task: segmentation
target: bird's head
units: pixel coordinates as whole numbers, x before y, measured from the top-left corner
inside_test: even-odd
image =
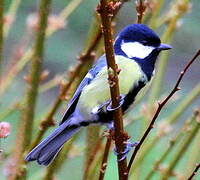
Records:
[[[141,60],[145,59],[150,56],[156,56],[155,59],[161,50],[167,50],[173,48],[169,45],[161,43],[160,39],[156,33],[145,25],[143,24],[132,24],[127,26],[119,33],[119,34],[116,39],[114,44],[115,54],[120,55],[122,55],[132,59],[136,59]]]

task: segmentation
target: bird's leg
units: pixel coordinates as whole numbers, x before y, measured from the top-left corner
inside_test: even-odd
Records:
[[[94,108],[92,111],[92,114],[97,115],[105,113],[104,114],[107,112],[106,107],[112,102],[109,100],[105,102],[99,106]]]
[[[112,115],[112,112],[117,109],[121,107],[123,105],[125,96],[124,95],[120,95],[119,106],[115,108],[112,108],[112,104],[111,100],[107,101],[97,108],[98,109],[96,114],[100,115],[104,115],[107,116]],[[129,138],[129,137],[125,132],[123,136],[125,147],[124,151],[119,153],[115,150],[117,149],[115,147],[114,150],[115,155],[119,155],[119,154],[121,155],[121,159],[118,161],[121,161],[126,158],[126,157],[128,153],[133,147],[137,146],[138,142],[132,143],[128,140]],[[114,126],[113,121],[111,121],[106,123],[107,128],[108,128],[112,138],[114,141],[115,136],[114,135]],[[112,118],[112,117],[113,116],[109,117]]]
[[[120,154],[121,155],[121,159],[117,160],[120,161],[124,160],[131,149],[137,146],[139,142],[137,142],[131,143],[130,140],[126,140],[128,141],[124,142],[125,146],[126,146],[124,151],[120,153],[119,154],[116,150],[116,147],[114,147],[114,153],[115,155],[119,155]]]
[[[117,109],[118,109],[123,105],[124,101],[125,95],[121,94],[120,97],[119,101],[119,105],[117,107],[113,108],[112,107],[112,102],[109,103],[106,109],[108,112],[115,111]]]
[[[129,138],[125,132],[124,134],[124,138],[123,136],[125,147],[124,151],[119,153],[117,151],[115,146],[114,150],[114,154],[117,155],[121,154],[119,155],[121,155],[121,159],[118,161],[121,161],[125,159],[129,151],[134,147],[138,145],[138,142],[131,143],[129,139],[128,141]],[[112,108],[112,102],[110,101],[108,101],[101,106],[99,108],[99,112],[103,110],[103,112],[104,112],[110,113],[119,108],[123,105],[125,97],[125,96],[121,94],[120,96],[119,105],[118,107],[114,108]],[[107,126],[111,133],[112,132],[113,132],[112,135],[113,140],[114,138],[114,126],[112,121],[109,123],[107,123]],[[106,111],[105,111],[105,107],[106,107]]]
[[[124,95],[120,95],[119,106],[114,108],[112,108],[112,104],[111,100],[109,100],[105,102],[101,105],[93,109],[92,114],[97,115],[103,114],[107,114],[114,111],[115,110],[119,108],[123,105],[125,96]]]

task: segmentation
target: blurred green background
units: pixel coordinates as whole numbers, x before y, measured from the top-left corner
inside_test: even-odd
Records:
[[[66,23],[66,27],[52,35],[46,42],[45,51],[45,58],[43,66],[43,69],[48,69],[50,74],[47,80],[51,79],[57,74],[63,74],[71,66],[76,64],[76,57],[81,51],[85,43],[90,24],[92,20],[95,8],[98,2],[97,0],[83,0],[80,6],[71,14]],[[173,48],[170,52],[170,58],[166,72],[164,85],[162,88],[163,93],[167,93],[174,83],[184,65],[192,56],[200,46],[200,1],[198,0],[191,1],[192,7],[189,13],[183,16],[180,21],[181,26],[177,30],[174,36],[172,44]],[[17,16],[10,33],[5,41],[4,64],[5,66],[11,61],[10,56],[15,48],[20,44],[23,37],[26,32],[26,21],[29,14],[36,12],[38,1],[27,0],[23,0],[18,11]],[[22,77],[28,72],[26,67],[15,79],[10,87],[0,101],[0,111],[4,111],[6,109],[12,104],[22,99],[26,85]],[[83,158],[81,153],[77,156],[68,160],[59,172],[58,179],[63,179],[80,180],[82,174]],[[124,4],[117,16],[116,32],[119,32],[122,27],[135,22],[136,16],[135,7],[135,3],[133,0]],[[187,93],[192,90],[195,85],[200,82],[200,63],[197,61],[186,75],[182,83],[182,90],[178,92],[178,96],[184,95],[187,96]],[[58,88],[54,88],[40,95],[37,107],[36,119],[39,121],[52,103],[59,90]],[[19,112],[13,112],[10,116],[3,120],[11,123],[12,129],[10,136],[8,138],[1,140],[1,148],[8,153],[12,150],[14,142],[16,138],[16,130],[17,122],[20,117]],[[31,180],[38,180],[43,170],[44,169],[35,163],[31,163],[27,166],[32,170],[28,172],[31,176]],[[52,0],[53,4],[50,12],[57,15],[69,2],[69,0]],[[116,166],[114,154],[111,154],[110,162],[106,179],[116,179]],[[184,120],[191,115],[191,110],[195,107],[200,104],[200,100],[198,98],[192,106],[183,113],[181,118]],[[159,119],[165,118],[169,110],[176,108],[176,103],[171,103],[163,112]],[[133,124],[134,127],[128,127],[130,133],[135,140],[138,136],[137,125]],[[161,13],[167,11],[170,1],[166,1]],[[151,153],[159,152],[163,147],[163,142]],[[147,164],[150,164],[155,157],[149,156]],[[84,145],[83,136],[76,143]],[[56,115],[56,120],[59,121],[62,116],[62,113]],[[6,7],[10,6],[11,0],[6,0]],[[2,161],[0,164],[0,171],[3,172]],[[163,29],[158,29],[157,31],[160,35]],[[130,116],[134,115],[134,111],[130,111]],[[38,122],[36,122],[35,129],[37,129]],[[188,167],[181,167],[182,170]],[[5,179],[1,175],[1,180]],[[136,108],[140,109],[140,106]]]

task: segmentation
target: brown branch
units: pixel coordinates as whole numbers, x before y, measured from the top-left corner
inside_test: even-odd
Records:
[[[142,1],[144,0],[136,0],[136,4],[137,18],[137,23],[140,24],[142,23],[142,19],[146,9],[146,6],[144,2]]]
[[[192,180],[193,178],[197,173],[200,168],[200,163],[196,165],[196,167],[189,178],[188,179],[188,180]]]
[[[111,134],[107,135],[107,139],[104,152],[102,161],[100,170],[99,179],[99,180],[103,180],[104,178],[105,173],[107,166],[108,157],[110,149],[112,142],[112,137],[109,135]]]
[[[84,173],[83,180],[85,180],[89,177],[89,173],[88,173],[91,167],[96,155],[97,155],[97,154],[101,149],[103,137],[102,134],[99,139],[97,141],[95,146],[90,153],[90,155],[86,164],[86,166],[84,170]]]
[[[119,90],[118,75],[118,71],[117,66],[115,62],[113,44],[111,25],[111,18],[113,15],[113,8],[114,10],[117,5],[118,7],[119,2],[115,3],[112,1],[108,3],[107,4],[107,0],[100,0],[100,5],[98,11],[100,14],[102,22],[102,30],[104,35],[104,39],[106,58],[107,62],[108,74],[108,79],[110,87],[110,91],[112,103],[112,108],[115,108],[119,106],[119,97],[120,93]],[[126,157],[124,160],[120,160],[122,157],[121,153],[123,152],[125,147],[124,142],[125,142],[123,125],[122,112],[121,108],[117,108],[113,113],[114,127],[115,133],[114,137],[115,140],[116,150],[118,153],[117,157],[118,161],[118,169],[119,179],[122,180],[126,180],[128,176],[127,175],[127,166]]]
[[[180,89],[179,85],[184,76],[188,69],[191,65],[196,59],[199,55],[200,57],[200,49],[199,49],[192,59],[189,62],[184,68],[183,71],[181,71],[180,75],[174,87],[170,93],[162,102],[158,102],[158,107],[148,127],[141,139],[138,145],[136,146],[134,151],[131,157],[130,161],[128,165],[128,172],[129,172],[133,162],[140,148],[145,140],[152,129],[155,122],[159,114],[164,106],[173,95]]]
[[[93,174],[95,170],[93,168],[98,166],[93,165],[96,163],[98,163],[98,159],[97,161],[98,157],[99,159],[98,155],[97,150],[95,151],[91,151],[91,152],[86,149],[87,153],[86,154],[86,167],[84,171],[84,174],[83,179],[87,179],[90,178],[91,174],[91,171]],[[112,10],[113,10],[111,20],[113,21],[118,12],[122,6],[126,1],[125,0],[121,0]],[[96,15],[96,19],[95,26],[93,28],[95,27],[95,32],[97,32],[102,38],[102,34],[101,27],[99,23],[98,17]],[[93,135],[94,129],[90,130],[90,127],[89,127],[87,136],[92,136],[93,141],[95,142],[95,136]],[[96,138],[96,144],[98,144],[99,138],[100,137]],[[88,148],[91,149],[90,145],[92,145],[88,143]],[[99,4],[96,9],[98,13],[99,6]],[[88,137],[90,143],[91,139],[91,137]],[[104,171],[105,173],[106,167],[103,168],[105,169]],[[103,156],[103,160],[105,158],[107,158]],[[98,149],[98,151],[100,150],[102,149]],[[105,153],[104,155],[106,155]],[[97,155],[97,158],[96,157]]]

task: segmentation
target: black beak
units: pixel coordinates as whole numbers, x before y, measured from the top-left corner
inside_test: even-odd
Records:
[[[161,50],[168,50],[172,48],[173,47],[167,44],[161,43],[159,47],[156,49]]]

